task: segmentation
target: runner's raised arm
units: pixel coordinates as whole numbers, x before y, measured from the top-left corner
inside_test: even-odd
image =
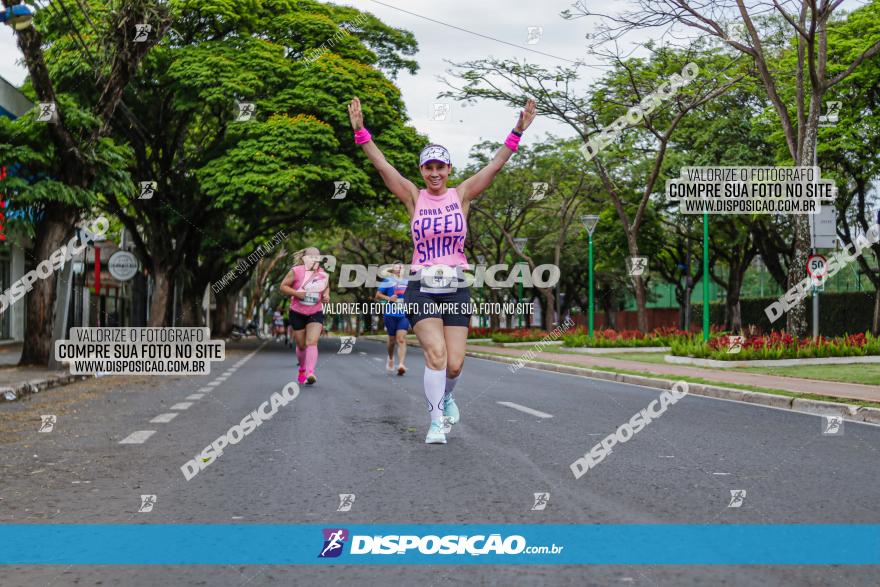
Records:
[[[360,145],[367,156],[379,173],[387,188],[403,202],[411,215],[419,192],[414,184],[399,173],[385,158],[364,126],[363,115],[359,98],[355,96],[348,107],[348,111],[352,127],[355,132],[355,142]]]

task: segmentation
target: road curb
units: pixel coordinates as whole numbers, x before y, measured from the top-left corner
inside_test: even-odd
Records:
[[[880,408],[865,407],[836,402],[797,398],[712,385],[688,382],[689,394],[738,401],[823,416],[840,416],[847,419],[875,424],[880,424]],[[674,381],[663,379],[595,370],[587,368],[553,364],[530,360],[523,365],[536,369],[631,384],[660,389],[671,389]],[[510,364],[520,363],[519,359],[487,353],[466,351],[466,356]]]
[[[47,389],[65,385],[94,376],[95,375],[81,375],[61,374],[59,375],[52,375],[46,378],[31,380],[11,386],[0,386],[0,403],[18,400],[27,395],[34,394]]]

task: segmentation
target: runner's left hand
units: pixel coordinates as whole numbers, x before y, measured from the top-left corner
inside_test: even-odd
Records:
[[[528,99],[524,110],[520,112],[519,119],[514,130],[521,133],[527,129],[534,119],[536,115],[536,102],[532,99]]]

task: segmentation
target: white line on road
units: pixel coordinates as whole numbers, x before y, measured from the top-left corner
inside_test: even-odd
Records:
[[[201,388],[196,392],[202,393],[206,393],[212,391],[212,388],[206,386]]]
[[[173,413],[167,413],[161,414],[150,420],[150,423],[167,423],[174,419],[178,415],[177,411]]]
[[[119,442],[121,444],[140,444],[147,440],[151,436],[157,431],[153,430],[140,430],[132,433],[124,439]]]
[[[195,393],[186,397],[185,399],[190,400],[198,400],[203,398],[205,394],[199,393]]]
[[[222,384],[222,381],[213,381],[209,383],[206,385],[209,387],[214,387],[218,386]]]
[[[192,406],[194,402],[180,402],[170,407],[170,409],[175,410],[185,410]]]
[[[499,401],[495,403],[497,403],[531,415],[536,416],[542,418],[552,418],[553,415],[542,412],[515,403],[509,402]]]

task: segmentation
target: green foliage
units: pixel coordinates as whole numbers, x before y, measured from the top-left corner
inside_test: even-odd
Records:
[[[880,355],[880,339],[867,333],[830,339],[821,337],[817,340],[808,338],[800,340],[794,336],[773,334],[769,336],[748,338],[738,353],[728,352],[728,336],[723,336],[711,339],[708,344],[698,339],[674,341],[671,351],[672,355],[728,361],[800,359],[835,357],[866,356]]]

